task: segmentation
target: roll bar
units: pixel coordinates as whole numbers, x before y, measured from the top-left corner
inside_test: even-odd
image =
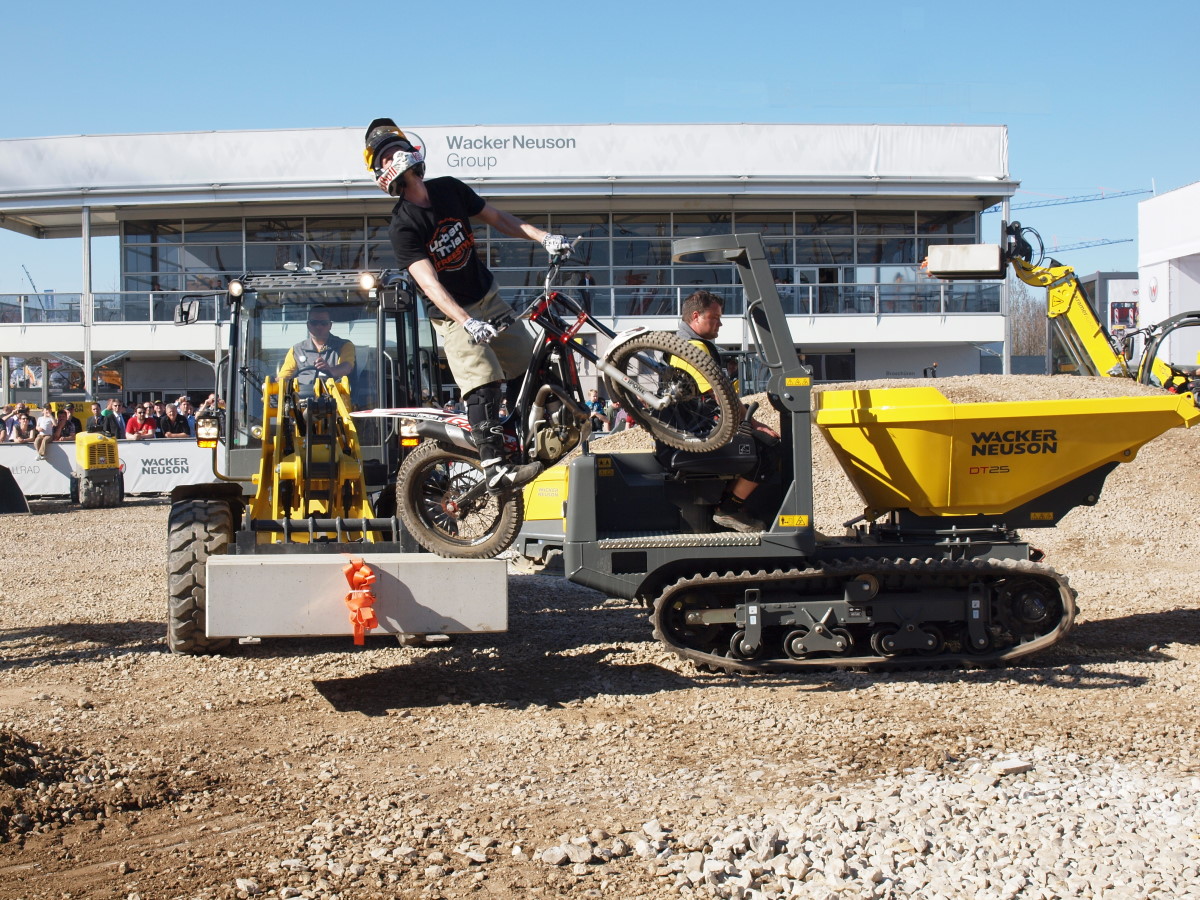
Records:
[[[785,313],[766,256],[761,236],[755,232],[676,239],[672,245],[673,260],[678,263],[735,263],[746,295],[746,321],[763,356],[763,362],[772,373],[771,384],[779,380],[779,385],[767,388],[774,393],[785,394],[784,387],[796,387],[788,382],[803,377],[811,378],[811,369],[802,365],[796,352]]]

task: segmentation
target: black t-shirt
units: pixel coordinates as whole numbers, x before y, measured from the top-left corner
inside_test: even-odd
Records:
[[[394,208],[389,233],[398,263],[403,269],[422,259],[431,259],[441,283],[456,301],[463,307],[479,302],[491,289],[494,277],[475,251],[475,243],[470,218],[483,210],[486,202],[467,185],[453,177],[445,176],[425,181],[432,207],[424,208],[402,199]],[[431,318],[446,318],[433,304],[426,299],[427,312]]]
[[[159,430],[164,436],[169,435],[185,435],[190,436],[191,434],[187,420],[182,416],[177,416],[173,422],[168,415],[165,414],[158,419]]]

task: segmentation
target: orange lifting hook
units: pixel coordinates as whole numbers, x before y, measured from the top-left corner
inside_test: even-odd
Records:
[[[352,625],[355,645],[363,645],[366,631],[378,626],[378,620],[372,607],[377,599],[371,589],[377,576],[362,558],[353,557],[343,569],[351,589],[344,599],[350,611],[350,620]]]

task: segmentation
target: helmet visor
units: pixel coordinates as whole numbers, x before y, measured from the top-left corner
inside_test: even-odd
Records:
[[[393,126],[376,128],[369,136],[364,151],[364,156],[367,167],[377,171],[383,167],[385,157],[395,151],[402,150],[410,153],[414,151],[413,146],[399,128]]]

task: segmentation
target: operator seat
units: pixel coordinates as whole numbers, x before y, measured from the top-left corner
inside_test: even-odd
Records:
[[[700,478],[730,478],[746,474],[754,469],[758,461],[758,451],[754,437],[739,430],[728,444],[715,450],[696,453],[675,449],[656,442],[655,457],[670,476],[684,480]]]
[[[665,472],[664,497],[672,505],[676,507],[687,533],[707,533],[717,530],[712,522],[713,509],[720,503],[729,483],[738,476],[750,474],[758,465],[758,451],[754,437],[739,430],[728,444],[715,450],[697,453],[680,450],[657,443],[654,457]]]

